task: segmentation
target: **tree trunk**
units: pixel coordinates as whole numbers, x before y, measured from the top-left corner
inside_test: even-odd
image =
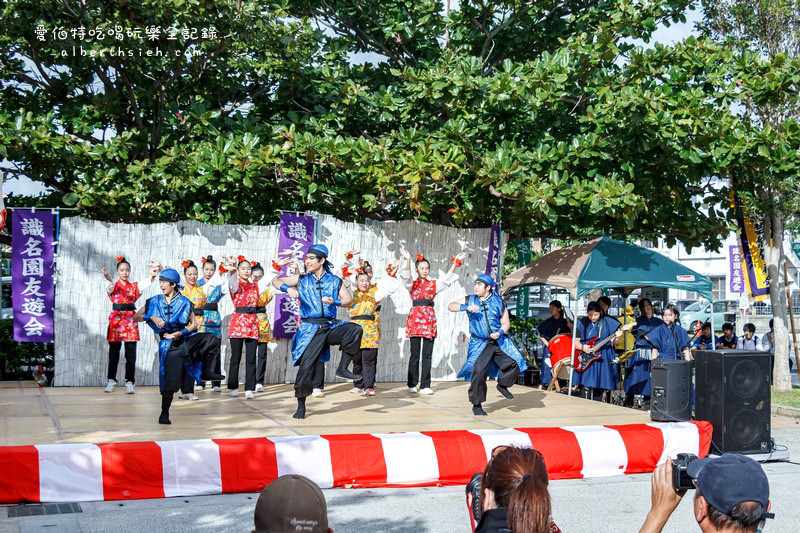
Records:
[[[773,384],[776,392],[786,392],[791,390],[791,380],[788,361],[789,344],[788,312],[785,291],[785,280],[783,275],[782,264],[784,260],[783,247],[784,228],[783,223],[783,213],[778,209],[774,209],[772,218],[765,218],[764,225],[765,262],[768,270],[770,295],[774,324],[774,351],[775,357],[773,373]]]

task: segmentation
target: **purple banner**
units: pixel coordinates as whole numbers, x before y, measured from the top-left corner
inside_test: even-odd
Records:
[[[489,275],[496,280],[499,286],[500,280],[500,249],[499,251],[501,237],[500,234],[500,225],[494,222],[491,227],[491,233],[485,273]]]
[[[313,243],[315,221],[313,217],[287,213],[283,213],[280,218],[279,231],[279,252],[289,249],[293,251],[296,259],[301,262],[307,251]],[[277,295],[275,307],[273,336],[277,338],[291,338],[297,330],[298,326],[299,302],[282,293]],[[294,269],[283,266],[284,275],[295,274]]]
[[[54,296],[53,263],[54,257],[53,214],[49,211],[13,210],[12,217],[12,298],[14,318],[14,340],[20,342],[52,342],[54,338]]]
[[[742,293],[744,290],[744,280],[742,268],[742,261],[741,248],[737,245],[731,245],[729,248],[729,260],[730,264],[729,275],[729,292],[736,293]]]

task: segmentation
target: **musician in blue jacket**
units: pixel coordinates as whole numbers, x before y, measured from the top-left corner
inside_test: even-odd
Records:
[[[625,383],[625,390],[628,401],[632,404],[632,396],[639,395],[649,398],[651,391],[650,375],[653,344],[644,336],[660,325],[664,324],[663,320],[653,314],[652,302],[647,298],[643,298],[637,303],[641,313],[636,320],[636,334],[637,338],[634,347],[638,351],[635,355],[628,359]]]
[[[320,361],[327,362],[330,358],[329,346],[340,345],[341,359],[335,375],[345,379],[357,380],[362,377],[348,370],[349,365],[358,353],[363,332],[361,326],[355,323],[336,319],[337,306],[348,308],[353,304],[352,296],[341,278],[331,273],[332,266],[328,259],[328,248],[322,244],[312,244],[304,259],[306,273],[276,278],[272,285],[293,298],[299,298],[300,323],[291,343],[291,352],[294,365],[299,367],[294,388],[298,406],[293,418],[302,419],[306,415],[305,400],[312,393],[315,371]]]
[[[159,419],[159,424],[170,424],[169,411],[174,393],[181,389],[190,390],[194,381],[211,380],[221,380],[226,377],[213,372],[215,361],[219,356],[221,340],[212,333],[196,333],[197,325],[192,302],[180,293],[180,275],[173,269],[165,269],[159,273],[159,283],[162,293],[148,299],[145,304],[134,316],[134,322],[146,322],[159,337],[159,382],[162,399],[162,407]]]
[[[650,341],[654,347],[655,354],[658,358],[669,359],[679,359],[682,357],[688,360],[692,359],[689,348],[690,340],[687,332],[677,321],[679,314],[677,307],[673,304],[669,304],[665,308],[662,316],[664,323],[655,328],[646,335],[646,339]]]
[[[540,324],[537,328],[540,336],[540,340],[544,346],[542,359],[543,363],[541,369],[541,384],[545,389],[549,385],[552,379],[551,366],[546,363],[549,358],[549,343],[556,335],[563,334],[571,334],[572,328],[572,323],[566,315],[563,306],[559,300],[552,300],[549,305],[549,311],[551,316]]]
[[[481,405],[486,400],[487,388],[486,380],[488,376],[497,377],[497,389],[506,399],[513,399],[513,394],[507,389],[516,382],[521,371],[525,370],[527,366],[521,354],[507,334],[510,327],[509,314],[501,297],[494,291],[495,282],[489,275],[480,274],[474,284],[474,294],[465,297],[449,304],[448,310],[452,312],[467,312],[470,329],[470,338],[467,359],[457,377],[472,381],[468,391],[468,397],[473,406],[473,414],[477,416],[487,416]]]
[[[612,363],[616,356],[614,346],[619,343],[622,336],[619,321],[611,317],[603,316],[603,310],[599,303],[593,301],[587,305],[587,316],[580,319],[576,325],[575,349],[580,350],[587,354],[592,353],[592,346],[589,342],[595,339],[598,344],[608,337],[613,335],[613,341],[607,343],[599,349],[595,355],[600,355],[601,359],[594,362],[583,373],[573,372],[573,386],[580,385],[589,390],[589,396],[593,399],[595,390],[603,391],[603,397],[608,395],[604,392],[616,389],[617,381],[617,372]]]

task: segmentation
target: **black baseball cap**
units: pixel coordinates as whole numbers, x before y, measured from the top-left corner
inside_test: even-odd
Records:
[[[769,487],[767,477],[759,463],[753,459],[739,454],[727,454],[714,458],[696,459],[687,465],[687,474],[694,479],[703,496],[714,508],[727,515],[731,515],[735,506],[743,502],[752,501],[760,503],[764,509],[764,513],[761,518],[773,518],[774,514],[766,512],[769,498]]]
[[[318,485],[303,475],[284,475],[271,482],[261,493],[256,504],[254,520],[255,524],[255,533],[287,533],[291,532],[324,533],[328,532],[327,507],[324,496]]]

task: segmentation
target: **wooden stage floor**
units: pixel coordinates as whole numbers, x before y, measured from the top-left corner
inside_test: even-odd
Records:
[[[377,433],[463,429],[495,429],[513,427],[558,427],[563,426],[644,423],[650,420],[646,412],[519,386],[512,388],[516,399],[504,400],[490,381],[487,402],[483,405],[489,417],[473,417],[467,397],[468,382],[441,382],[433,384],[435,394],[431,396],[411,395],[403,383],[380,383],[375,396],[369,398],[348,393],[351,385],[346,383],[326,383],[325,398],[308,398],[306,420],[296,420],[291,417],[296,407],[291,384],[270,385],[252,400],[246,400],[241,389],[239,398],[231,398],[226,392],[197,391],[200,401],[175,399],[171,411],[172,426],[160,426],[156,421],[161,408],[157,387],[137,387],[135,395],[126,395],[124,385],[111,394],[104,393],[102,387],[75,387],[39,388],[32,382],[0,382],[0,445],[54,444],[253,437],[350,433]]]

